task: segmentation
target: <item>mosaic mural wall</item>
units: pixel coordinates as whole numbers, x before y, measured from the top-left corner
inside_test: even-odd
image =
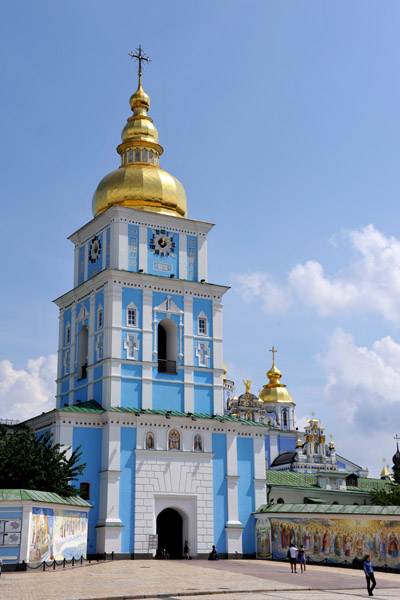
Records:
[[[47,560],[60,560],[65,559],[69,560],[75,557],[86,556],[87,546],[87,533],[88,529],[87,516],[85,512],[60,509],[37,508],[33,506],[30,536],[29,561],[33,562]]]
[[[339,563],[346,561],[361,560],[370,553],[372,562],[376,566],[382,566],[386,564],[393,568],[400,568],[399,550],[400,546],[400,521],[386,520],[355,519],[311,518],[278,518],[262,516],[257,518],[256,531],[257,553],[260,558],[268,558],[272,552],[275,558],[286,558],[289,546],[292,541],[298,548],[303,545],[306,551],[306,555],[316,561],[326,560]]]

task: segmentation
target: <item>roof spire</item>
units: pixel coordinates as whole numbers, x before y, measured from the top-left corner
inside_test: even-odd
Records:
[[[139,43],[139,48],[135,50],[136,54],[135,55],[132,51],[128,54],[137,61],[138,61],[138,72],[139,86],[141,86],[142,66],[142,60],[146,63],[151,62],[151,59],[143,53],[142,52],[141,46]]]
[[[273,344],[272,349],[268,350],[273,353],[273,363],[272,367],[276,366],[275,365],[274,356],[277,351],[274,347],[274,346]]]

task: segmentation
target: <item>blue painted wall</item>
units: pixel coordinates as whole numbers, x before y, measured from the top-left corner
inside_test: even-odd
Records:
[[[271,461],[270,444],[270,438],[268,434],[266,437],[265,435],[265,450],[266,464],[266,468],[270,468]]]
[[[197,238],[193,236],[187,236],[187,279],[191,281],[197,281],[198,276],[197,263],[198,249]]]
[[[75,405],[78,401],[82,402],[86,402],[88,399],[88,386],[86,385],[74,391],[74,403]],[[87,377],[86,380],[82,380],[81,382],[82,384],[82,381],[87,381]]]
[[[166,382],[153,381],[152,390],[152,408],[160,410],[184,411],[184,389],[183,384],[177,384]]]
[[[204,384],[213,385],[213,373],[209,371],[202,370],[202,371],[198,370],[194,370],[194,383],[197,384]]]
[[[255,509],[254,482],[254,459],[253,440],[250,438],[239,438],[237,440],[237,453],[238,473],[239,477],[238,484],[239,519],[242,523],[244,527],[242,541],[243,539],[243,553],[248,554],[255,552],[255,522],[252,513]]]
[[[291,437],[278,436],[278,449],[279,453],[287,451],[295,451],[296,443],[296,438],[295,436]]]
[[[85,245],[82,245],[79,249],[78,270],[78,285],[79,285],[84,282],[85,274]]]
[[[90,482],[90,498],[89,500],[93,507],[89,512],[89,528],[88,553],[96,553],[96,531],[95,527],[98,520],[99,512],[100,473],[101,465],[102,428],[74,427],[73,434],[73,449],[80,445],[83,453],[82,458],[82,462],[86,462],[86,466],[83,474],[74,483],[77,488],[81,482]]]
[[[169,277],[172,273],[176,278],[179,276],[178,269],[179,241],[179,234],[173,234],[173,242],[175,246],[173,249],[173,256],[169,255],[162,257],[158,254],[153,253],[149,246],[154,235],[154,232],[161,233],[161,229],[148,229],[148,262],[147,269],[148,273],[160,276]],[[172,232],[167,231],[165,235],[171,238]]]
[[[141,380],[133,379],[121,378],[121,407],[138,408],[142,408],[142,384]]]
[[[119,516],[123,525],[121,551],[125,553],[130,553],[134,552],[134,528],[135,524],[134,520],[135,478],[135,456],[134,451],[136,447],[136,428],[121,427],[120,465],[121,474],[120,477],[120,496],[119,500],[120,512]]]
[[[207,336],[199,336],[200,338],[209,337],[213,337],[212,318],[212,300],[205,299],[201,298],[194,298],[193,303],[193,332],[196,337],[198,334],[198,317],[201,312],[205,313],[207,320]]]
[[[96,235],[99,238],[101,246],[99,256],[95,262],[91,262],[90,257],[90,252],[91,242],[88,242],[88,280],[94,276],[98,273],[102,271],[103,254],[104,250],[103,239],[103,232]]]
[[[227,451],[226,434],[212,433],[212,450],[214,454],[213,459],[213,490],[214,512],[214,543],[218,551],[222,553],[226,553],[226,543],[225,526],[228,519],[227,496],[227,483],[226,479],[227,469],[227,460],[226,455]]]
[[[213,388],[206,386],[198,386],[194,385],[194,412],[197,413],[209,414],[213,414]]]
[[[6,564],[16,563],[19,562],[20,552],[20,544],[10,545],[8,544],[4,546],[0,546],[0,559]],[[22,509],[10,506],[10,507],[4,506],[0,508],[0,520],[7,519],[21,519],[21,531],[22,529]],[[6,556],[13,558],[6,559],[4,558]]]
[[[139,236],[139,227],[132,225],[128,225],[128,271],[138,271],[138,258]]]

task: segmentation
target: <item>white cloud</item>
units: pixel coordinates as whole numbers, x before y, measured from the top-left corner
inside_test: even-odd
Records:
[[[257,272],[246,274],[233,274],[232,276],[235,282],[235,289],[241,294],[245,301],[249,303],[255,300],[259,303],[261,299],[261,309],[267,314],[284,314],[289,308],[291,303],[290,290],[275,283],[267,273]]]
[[[361,229],[344,232],[343,238],[350,246],[351,250],[359,255],[347,265],[340,273],[330,277],[325,274],[323,266],[319,262],[311,260],[293,267],[284,285],[276,284],[267,273],[259,272],[242,275],[235,274],[234,278],[239,285],[238,290],[247,302],[253,300],[259,302],[264,312],[268,314],[281,314],[287,311],[291,304],[291,299],[294,295],[305,305],[315,308],[320,316],[330,316],[345,312],[360,312],[377,313],[386,320],[396,324],[400,322],[400,240],[383,234],[371,224]]]
[[[56,388],[55,384],[57,365],[57,359],[55,355],[28,360],[26,369],[17,370],[9,360],[0,360],[0,418],[22,421],[41,413],[51,410],[55,407],[55,398]]]
[[[327,379],[325,390],[325,398],[332,410],[332,417],[324,424],[335,437],[337,452],[364,466],[370,465],[375,475],[379,475],[384,456],[391,465],[391,458],[395,450],[393,438],[400,422],[400,371],[398,367],[400,363],[400,346],[389,335],[374,342],[370,348],[356,345],[354,337],[338,328],[330,338],[327,352],[318,358],[325,372]]]

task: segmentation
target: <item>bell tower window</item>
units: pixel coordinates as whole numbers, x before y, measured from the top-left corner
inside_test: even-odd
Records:
[[[71,342],[71,330],[70,323],[67,323],[65,333],[65,346],[68,346]]]
[[[126,323],[127,327],[137,327],[137,310],[136,305],[132,302],[127,306],[126,311]]]
[[[158,354],[158,372],[177,374],[177,362],[178,340],[178,333],[176,324],[172,319],[164,318],[158,325],[157,335],[158,343],[157,356]]]
[[[103,327],[103,309],[101,305],[98,307],[97,316],[97,329],[102,329]]]
[[[283,426],[286,427],[287,427],[288,423],[288,418],[287,411],[285,408],[283,411],[283,416],[282,414],[283,420]]]
[[[208,328],[207,318],[204,312],[201,312],[198,317],[198,335],[200,335],[207,336],[207,332]]]

